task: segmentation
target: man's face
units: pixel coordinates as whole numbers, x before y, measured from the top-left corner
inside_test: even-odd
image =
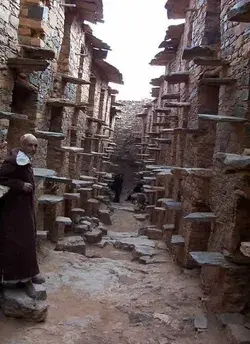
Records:
[[[34,138],[27,138],[23,143],[21,149],[22,147],[23,152],[29,156],[29,157],[33,157],[35,154],[36,153],[38,144],[36,139]]]

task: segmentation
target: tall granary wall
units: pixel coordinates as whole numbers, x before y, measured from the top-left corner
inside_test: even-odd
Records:
[[[144,183],[149,184],[145,191],[149,197],[150,203],[148,210],[150,218],[154,225],[162,230],[163,236],[176,261],[189,268],[201,266],[201,274],[203,286],[209,297],[208,307],[214,310],[227,311],[241,311],[249,306],[250,297],[249,292],[249,253],[246,248],[250,246],[249,221],[248,211],[250,203],[249,156],[249,59],[250,43],[249,30],[250,14],[248,1],[210,0],[182,0],[178,1],[168,0],[166,4],[169,19],[185,19],[184,23],[169,26],[164,40],[160,45],[161,51],[151,60],[151,65],[165,66],[165,74],[151,80],[153,101],[150,110],[141,117],[148,124],[146,143],[144,142],[144,151],[148,156],[146,160],[156,165],[145,164],[143,157],[140,161]]]
[[[144,112],[145,107],[149,101],[148,99],[145,99],[141,101],[135,101],[131,100],[125,101],[120,101],[122,111],[119,115],[119,117],[116,122],[114,133],[114,140],[117,145],[116,150],[116,156],[114,157],[114,161],[118,166],[117,173],[125,173],[125,182],[127,187],[131,187],[131,183],[134,178],[134,172],[138,171],[138,167],[137,160],[139,159],[138,152],[138,144],[141,140],[141,133],[143,129],[143,125],[141,121],[137,115]]]
[[[122,73],[106,61],[110,46],[96,37],[88,23],[96,24],[103,21],[103,7],[102,0],[87,1],[83,0],[76,0],[71,3],[63,0],[14,0],[8,1],[2,0],[0,4],[0,80],[1,84],[0,101],[0,161],[2,161],[7,152],[19,145],[20,137],[26,133],[34,133],[38,139],[38,151],[33,162],[37,183],[37,217],[39,230],[49,231],[48,236],[56,242],[58,237],[57,215],[70,216],[70,209],[80,203],[90,213],[99,206],[99,201],[93,198],[101,193],[102,185],[98,185],[96,190],[83,190],[81,203],[74,191],[81,186],[92,185],[79,178],[87,173],[92,181],[101,182],[106,173],[113,170],[111,158],[114,149],[113,130],[118,110],[115,99],[118,91],[110,87],[109,83],[123,84]]]

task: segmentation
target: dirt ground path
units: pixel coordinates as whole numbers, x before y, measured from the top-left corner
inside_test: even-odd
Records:
[[[64,252],[55,252],[48,246],[45,250],[45,255],[41,261],[41,269],[46,278],[46,286],[48,294],[49,313],[46,323],[34,324],[6,318],[0,314],[0,344],[7,344],[175,344],[227,344],[213,316],[208,315],[208,328],[202,332],[196,331],[194,327],[194,318],[204,313],[202,306],[202,295],[198,273],[194,271],[184,271],[174,263],[166,251],[166,263],[144,265],[131,260],[131,252],[124,251],[115,249],[111,243],[103,248],[93,246],[87,250],[87,254],[90,258],[76,254]],[[108,229],[112,233],[134,235],[133,240],[137,240],[134,234],[140,226],[133,216],[132,212],[119,209],[115,209],[113,216],[113,225]]]

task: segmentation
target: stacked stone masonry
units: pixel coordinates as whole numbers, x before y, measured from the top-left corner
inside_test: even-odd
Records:
[[[67,231],[68,223],[59,223],[58,218],[66,219],[73,216],[70,211],[82,204],[85,195],[99,203],[95,198],[101,196],[104,186],[98,184],[104,181],[106,174],[113,171],[110,149],[114,147],[113,133],[117,115],[120,111],[116,104],[116,95],[118,91],[110,87],[109,83],[123,84],[122,74],[105,60],[110,49],[109,45],[95,36],[88,23],[96,24],[103,21],[103,7],[102,0],[85,1],[77,0],[72,3],[63,0],[0,0],[0,80],[1,84],[0,101],[0,162],[2,162],[7,152],[13,148],[19,146],[19,140],[22,135],[29,132],[36,135],[39,142],[37,155],[33,162],[37,184],[37,209],[38,229],[40,233],[48,232],[47,236],[55,242]],[[91,175],[100,188],[98,190],[90,188],[93,183],[83,180],[86,174]],[[91,192],[80,191],[76,198],[76,191],[89,187]]]
[[[163,50],[154,57],[150,64],[156,66],[165,66],[165,74],[151,80],[153,100],[136,116],[141,118],[143,125],[138,151],[141,156],[136,174],[144,179],[144,189],[149,197],[150,204],[147,208],[152,222],[162,231],[163,237],[177,262],[187,268],[201,267],[201,274],[204,290],[208,295],[207,307],[217,311],[239,312],[249,308],[250,263],[248,250],[250,238],[249,225],[250,187],[249,128],[250,130],[249,105],[250,8],[249,1],[227,0],[183,0],[177,1],[167,0],[166,7],[169,19],[183,19],[184,23],[169,26],[164,39],[160,46]],[[155,183],[148,185],[146,177],[155,177]]]

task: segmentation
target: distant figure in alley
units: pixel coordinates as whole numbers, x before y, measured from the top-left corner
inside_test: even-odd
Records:
[[[20,148],[16,148],[12,150],[3,163],[0,169],[0,185],[8,186],[9,190],[0,200],[0,282],[3,286],[15,283],[17,287],[24,287],[27,295],[32,298],[36,298],[36,292],[33,283],[43,283],[44,279],[38,275],[39,271],[37,260],[36,247],[36,226],[34,206],[35,185],[33,171],[31,164],[32,158],[36,152],[37,148],[37,140],[35,136],[31,134],[26,134],[20,138]]]
[[[120,197],[122,192],[124,176],[123,174],[117,174],[116,176],[115,174],[114,181],[112,187],[112,192],[113,190],[115,194],[114,201],[116,203],[120,203]]]

